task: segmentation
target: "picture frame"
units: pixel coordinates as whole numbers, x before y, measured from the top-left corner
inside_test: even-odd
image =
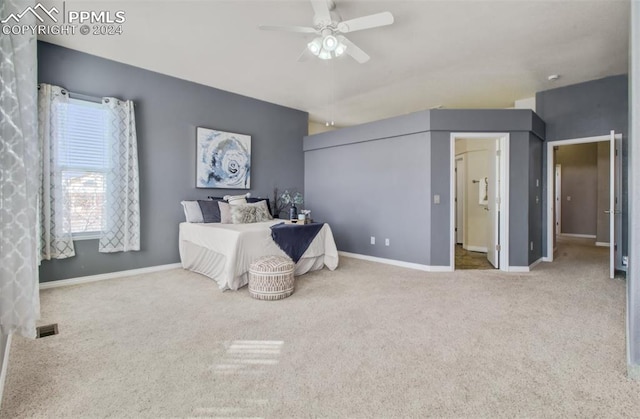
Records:
[[[228,189],[250,189],[251,171],[251,135],[228,132],[201,127],[197,127],[196,132],[196,188]]]

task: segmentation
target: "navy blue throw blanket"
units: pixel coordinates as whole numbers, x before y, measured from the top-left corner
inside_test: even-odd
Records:
[[[272,231],[271,236],[276,243],[296,264],[305,252],[324,224],[325,223],[313,223],[301,225],[280,223],[270,227]]]

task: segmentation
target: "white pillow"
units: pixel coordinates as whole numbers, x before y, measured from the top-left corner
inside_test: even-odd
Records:
[[[197,201],[181,201],[184,210],[186,221],[190,223],[203,223],[204,220],[201,209]]]
[[[231,196],[233,195],[225,195],[223,199],[227,201],[230,205],[234,205],[247,204],[247,202],[246,198],[250,196],[250,192],[246,194],[240,195]]]
[[[229,203],[221,201],[218,201],[218,204],[220,212],[221,223],[224,224],[231,224],[232,222],[231,211],[231,207]]]

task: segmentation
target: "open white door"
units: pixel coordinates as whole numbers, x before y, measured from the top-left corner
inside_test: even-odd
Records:
[[[487,213],[487,259],[494,268],[499,268],[500,261],[499,260],[499,202],[500,162],[500,140],[496,138],[494,150],[489,150],[489,155],[487,185],[487,194],[488,198]]]
[[[620,161],[617,150],[617,141],[615,131],[610,131],[610,187],[609,208],[606,212],[609,214],[610,228],[610,236],[609,240],[610,248],[610,268],[609,270],[610,278],[613,279],[615,274],[616,262],[620,259],[618,254],[621,250],[617,241],[620,236],[616,234],[621,224],[621,216],[620,205],[617,198],[619,191],[619,167]]]
[[[561,234],[561,203],[562,205],[561,196],[561,165],[556,163],[555,168],[555,234],[557,235]]]
[[[456,158],[455,162],[456,186],[455,194],[456,224],[455,228],[456,234],[456,244],[463,244],[464,240],[464,184],[465,176],[464,165],[465,159],[461,156]]]

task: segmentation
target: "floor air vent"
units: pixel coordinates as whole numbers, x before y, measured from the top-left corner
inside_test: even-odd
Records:
[[[47,325],[41,326],[36,328],[37,332],[37,334],[36,338],[41,338],[59,334],[58,333],[58,325],[56,324],[49,324],[51,325]]]

